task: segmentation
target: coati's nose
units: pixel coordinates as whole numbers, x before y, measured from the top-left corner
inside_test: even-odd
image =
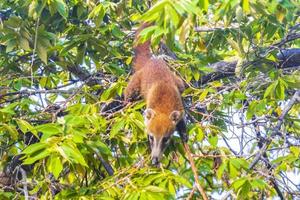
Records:
[[[158,166],[159,165],[159,161],[158,157],[153,157],[152,160],[152,165]]]

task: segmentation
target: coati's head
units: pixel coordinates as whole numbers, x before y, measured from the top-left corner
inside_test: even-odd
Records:
[[[157,165],[159,162],[161,158],[164,151],[168,145],[170,141],[170,139],[174,132],[177,124],[182,117],[183,116],[183,112],[181,111],[175,110],[168,114],[164,113],[157,112],[151,108],[147,108],[144,113],[146,127],[147,129],[148,138],[151,148],[151,154],[152,164]]]

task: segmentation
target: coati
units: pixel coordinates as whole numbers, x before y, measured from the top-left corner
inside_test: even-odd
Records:
[[[127,102],[133,100],[140,95],[146,100],[146,109],[144,113],[145,123],[147,131],[149,143],[150,143],[152,164],[158,165],[164,151],[170,141],[170,139],[175,130],[177,130],[184,142],[187,142],[186,127],[184,119],[184,110],[181,95],[185,87],[183,81],[171,71],[163,59],[152,56],[150,48],[150,41],[145,41],[147,42],[137,44],[134,49],[135,56],[133,61],[134,73],[131,78],[125,91],[125,99]],[[136,31],[135,38],[135,42],[137,42],[139,38],[139,34],[142,30],[150,25],[146,22]]]

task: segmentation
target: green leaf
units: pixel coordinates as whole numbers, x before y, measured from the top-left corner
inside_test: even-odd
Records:
[[[223,174],[226,169],[227,165],[227,161],[223,161],[223,162],[220,166],[217,171],[217,175],[218,179],[221,179]]]
[[[242,57],[243,53],[242,54],[242,49],[240,49],[240,47],[238,43],[232,39],[230,38],[226,38],[228,43],[229,43],[232,48],[233,49],[237,51],[240,57]]]
[[[210,0],[199,0],[199,4],[201,9],[203,9],[206,13],[208,11],[209,1]]]
[[[189,1],[184,0],[180,1],[175,2],[179,4],[184,8],[184,9],[186,12],[191,13],[195,15],[199,15],[201,13],[201,9],[200,11],[199,7],[196,6],[193,1]]]
[[[56,8],[60,15],[66,19],[68,15],[67,8],[67,6],[64,0],[54,0],[55,4],[56,4]]]
[[[173,185],[172,181],[168,181],[168,189],[171,194],[174,195],[176,194],[176,190],[174,185]]]
[[[43,46],[43,45],[38,42],[37,47],[37,53],[40,59],[41,59],[46,65],[48,60],[47,57],[47,48]]]
[[[251,186],[248,180],[247,179],[243,185],[242,185],[240,190],[238,192],[238,196],[237,194],[238,199],[243,199],[249,195],[249,191],[251,190]]]
[[[30,49],[29,42],[26,38],[22,37],[19,37],[19,44],[21,48],[27,51],[31,50]]]
[[[162,30],[160,29],[156,26],[151,26],[149,27],[148,27],[142,30],[139,35],[140,37],[139,41],[137,42],[142,43],[149,39],[152,34],[157,30]]]
[[[100,152],[107,155],[111,155],[111,151],[107,145],[99,141],[88,141],[86,142],[89,147],[92,147],[95,152],[101,151]]]
[[[295,157],[299,157],[300,153],[300,147],[295,146],[291,146],[290,149],[290,150],[294,155]]]
[[[125,127],[126,122],[125,120],[121,120],[117,122],[116,122],[112,128],[110,132],[110,138],[113,138],[119,134],[120,134],[120,130]]]
[[[266,188],[267,184],[263,181],[265,180],[259,179],[253,179],[255,180],[251,180],[250,183],[251,184],[253,188],[257,188],[261,190],[264,190],[262,189]]]
[[[118,26],[114,25],[112,27],[112,33],[115,37],[119,38],[119,39],[123,37],[124,34],[123,33]]]
[[[116,94],[118,90],[120,85],[118,83],[114,83],[109,87],[111,88],[106,89],[102,94],[100,98],[100,101],[107,101],[114,97]]]
[[[27,154],[32,154],[42,149],[43,149],[47,148],[47,144],[39,142],[38,143],[32,144],[25,148],[22,152],[22,153]]]
[[[197,124],[195,124],[189,131],[189,135],[195,134],[196,136],[197,141],[203,141],[205,135],[202,129],[202,127]]]
[[[23,164],[26,165],[31,164],[46,157],[50,155],[50,152],[46,149],[42,149],[44,150],[40,151],[36,154],[31,157],[32,156],[27,157],[24,161]]]
[[[6,53],[11,52],[13,49],[14,51],[15,46],[16,48],[17,43],[15,39],[10,39],[12,40],[8,40],[6,43]]]
[[[53,154],[55,155],[51,155],[48,160],[47,167],[48,171],[52,173],[56,179],[60,176],[59,175],[63,168],[63,165],[59,157],[59,155]]]
[[[42,136],[43,140],[44,140],[53,135],[57,134],[62,133],[62,127],[61,129],[60,125],[56,124],[41,124],[43,125],[39,125],[35,127],[35,130],[39,132],[42,132],[43,134]]]
[[[264,94],[264,98],[269,97],[267,96],[271,96],[272,97],[278,82],[277,81],[275,82],[270,85],[269,85]]]
[[[44,1],[32,0],[28,8],[28,15],[34,19],[37,19],[41,14],[46,4],[46,1]]]
[[[182,6],[182,5],[178,3],[174,3],[172,6],[174,7],[181,17],[182,16],[185,14],[185,10]]]
[[[288,157],[286,156],[282,156],[278,157],[276,159],[272,160],[272,163],[279,163],[283,161],[286,161]]]
[[[63,143],[61,147],[63,150],[65,154],[68,158],[68,160],[74,161],[74,162],[82,165],[86,167],[88,167],[88,166],[83,156],[76,146],[76,145],[73,144],[69,142],[70,143]],[[62,156],[64,156],[63,154]]]
[[[0,112],[2,113],[11,114],[9,115],[14,115],[15,113],[15,109],[17,105],[17,102],[16,102],[14,103],[13,103],[5,107],[0,109]]]
[[[41,77],[40,79],[40,83],[41,87],[46,88],[50,88],[52,85],[51,78],[49,77]]]
[[[192,185],[188,180],[183,177],[179,176],[175,176],[174,179],[176,182],[180,183],[189,188],[192,188]]]
[[[250,11],[250,5],[249,0],[242,0],[242,7],[244,12],[248,14]]]
[[[165,12],[169,14],[170,15],[170,19],[171,19],[175,27],[177,27],[179,22],[180,18],[178,15],[178,14],[175,9],[171,6],[170,5],[166,5],[165,8]]]
[[[202,91],[200,96],[199,97],[199,101],[202,101],[200,102],[204,101],[209,91],[208,87],[207,89],[205,89]]]
[[[237,170],[241,170],[242,168],[244,169],[248,169],[249,164],[248,163],[245,159],[241,158],[233,158],[229,160],[231,161],[230,162]]]
[[[37,132],[34,128],[34,127],[30,125],[27,121],[20,119],[16,119],[16,121],[19,127],[24,134],[28,132],[30,132],[34,134],[37,138],[39,138],[37,134]]]
[[[14,139],[14,141],[17,140],[19,134],[18,133],[15,127],[11,125],[5,124],[0,124],[0,127],[2,127],[8,131],[13,141]]]
[[[286,85],[284,81],[282,79],[278,79],[278,83],[276,89],[276,95],[280,100],[284,100],[285,96],[285,89]]]
[[[241,22],[243,18],[243,10],[239,5],[236,9],[236,18],[238,23],[242,23]]]
[[[145,198],[140,196],[142,196],[140,192],[131,192],[133,193],[129,193],[125,194],[124,198],[121,199],[135,200],[138,200],[143,198]]]
[[[228,165],[229,163],[229,174],[231,178],[236,178],[239,172],[235,165],[233,164],[235,163],[231,161],[233,160],[229,160]]]
[[[163,174],[157,173],[150,173],[152,174],[148,174],[143,180],[144,185],[148,185],[152,184],[154,180],[156,180],[160,179],[161,176],[162,178]]]
[[[244,176],[243,178],[238,179],[232,183],[232,187],[236,190],[237,190],[244,185],[247,180]]]
[[[28,8],[28,14],[30,17],[34,17],[35,14],[36,16],[36,9],[38,6],[38,1],[36,0],[32,0]]]
[[[214,147],[216,147],[218,142],[218,137],[216,136],[211,136],[208,138],[208,142]]]
[[[149,192],[145,193],[146,195],[146,196],[145,200],[154,200],[161,199],[166,199],[164,198],[165,196],[165,195],[161,193],[155,192]]]
[[[164,8],[169,2],[168,0],[161,0],[163,1],[159,1],[153,6],[152,7],[152,8],[142,15],[139,20],[144,21],[148,21],[146,22],[152,21],[152,20],[154,16],[156,17],[157,15],[156,14],[162,13],[162,12]]]
[[[144,189],[149,192],[161,193],[165,193],[168,192],[164,189],[156,186],[153,186],[149,185],[151,186],[146,186]]]
[[[99,26],[101,23],[105,14],[105,9],[103,5],[101,4],[98,5],[92,10],[88,16],[88,18],[94,18],[95,20],[96,25]]]
[[[246,119],[248,120],[252,119],[253,115],[256,114],[256,109],[257,101],[252,101],[248,107],[246,115]]]
[[[287,88],[300,89],[300,76],[296,74],[292,75],[287,75],[283,77],[283,79],[287,85]]]

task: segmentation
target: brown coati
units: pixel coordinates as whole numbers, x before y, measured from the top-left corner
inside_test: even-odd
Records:
[[[174,73],[170,70],[166,62],[161,58],[154,57],[151,52],[150,47],[150,41],[145,41],[147,42],[137,44],[134,49],[135,53],[133,67],[134,65],[134,73],[131,78],[125,91],[125,100],[129,101],[140,95],[146,100],[146,109],[144,113],[145,121],[149,142],[150,142],[151,150],[152,163],[157,165],[175,130],[177,130],[184,142],[187,142],[186,128],[184,120],[184,108],[181,95],[184,89],[184,82]],[[145,28],[149,26],[149,24],[144,24],[136,31],[135,41],[137,42],[139,33]]]

